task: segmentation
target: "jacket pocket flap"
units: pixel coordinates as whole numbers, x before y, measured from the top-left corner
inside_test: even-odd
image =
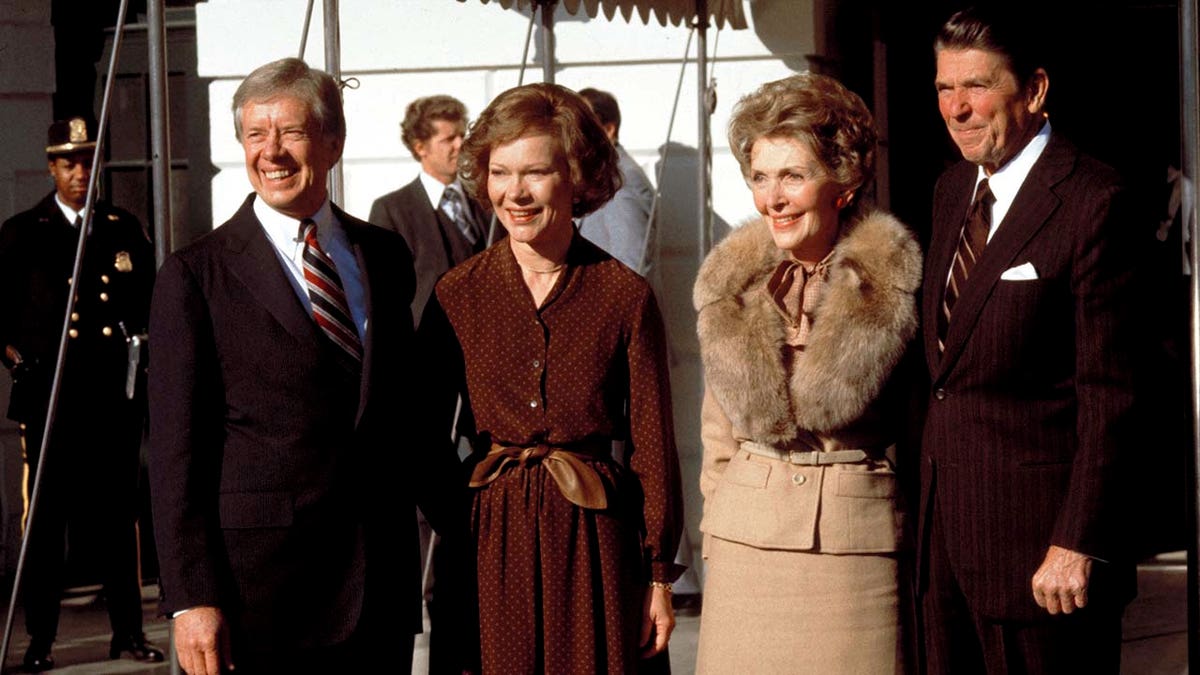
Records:
[[[221,528],[232,529],[278,527],[287,527],[293,523],[293,506],[292,497],[289,492],[247,492],[245,493],[227,493],[219,496],[219,513]]]
[[[723,472],[723,479],[727,482],[746,487],[757,488],[765,488],[772,468],[767,464],[744,457],[739,456],[729,461]]]
[[[879,472],[840,472],[838,476],[837,489],[837,495],[847,497],[872,498],[893,498],[896,493],[896,474]]]

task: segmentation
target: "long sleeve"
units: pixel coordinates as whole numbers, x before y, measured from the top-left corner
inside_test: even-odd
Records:
[[[672,581],[682,573],[683,567],[673,564],[682,528],[682,497],[677,452],[675,444],[665,338],[661,317],[652,293],[647,289],[645,299],[633,320],[628,349],[630,431],[632,450],[629,456],[630,466],[642,483],[646,533],[645,548],[652,579],[659,581]]]
[[[149,381],[150,411],[150,477],[164,597],[162,608],[166,613],[198,605],[218,605],[219,553],[224,547],[219,529],[217,499],[222,447],[220,436],[223,403],[208,308],[192,274],[177,258],[170,258],[162,268],[153,297],[150,325],[154,340]]]
[[[1121,528],[1115,526],[1126,506],[1121,496],[1121,453],[1127,450],[1133,431],[1133,357],[1135,353],[1136,324],[1128,319],[1133,316],[1135,247],[1130,240],[1136,231],[1128,215],[1125,193],[1115,190],[1109,198],[1094,201],[1096,211],[1080,219],[1092,225],[1078,240],[1071,284],[1074,299],[1076,356],[1074,385],[1076,390],[1078,449],[1074,456],[1069,487],[1055,526],[1052,543],[1105,560],[1116,555]]]
[[[448,530],[465,527],[466,509],[469,499],[466,489],[466,474],[458,461],[455,428],[455,411],[467,414],[467,402],[464,395],[462,409],[458,405],[460,394],[465,391],[461,348],[434,293],[427,307],[417,337],[413,354],[415,381],[422,383],[420,393],[412,398],[413,418],[416,440],[412,451],[441,480],[427,480],[428,476],[414,481],[414,489],[418,503],[426,517],[438,532],[445,535]],[[453,486],[453,490],[447,490],[448,484]]]

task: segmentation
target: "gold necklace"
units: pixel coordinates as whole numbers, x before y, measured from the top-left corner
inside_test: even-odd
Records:
[[[545,270],[537,269],[521,264],[520,267],[525,271],[535,274],[552,274],[561,270],[565,267],[566,263],[564,262]]]

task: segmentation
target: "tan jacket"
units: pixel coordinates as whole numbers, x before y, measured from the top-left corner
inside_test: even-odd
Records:
[[[918,327],[914,295],[920,283],[921,257],[918,244],[904,225],[889,215],[878,211],[855,223],[838,243],[804,353],[785,366],[785,325],[764,286],[785,253],[775,248],[768,227],[758,220],[735,231],[713,251],[702,267],[693,293],[707,389],[702,414],[704,516],[700,526],[704,534],[763,548],[845,553],[888,552],[898,550],[905,529],[893,461],[886,449],[895,442],[880,395]],[[738,446],[743,440],[807,451],[865,449],[873,458],[863,463],[805,467],[747,452]]]

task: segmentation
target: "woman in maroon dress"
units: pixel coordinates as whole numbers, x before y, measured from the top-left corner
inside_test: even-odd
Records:
[[[674,623],[669,584],[680,572],[673,563],[680,531],[682,510],[662,321],[652,293],[642,278],[580,236],[572,220],[594,210],[610,198],[620,185],[616,153],[584,101],[567,88],[535,83],[504,92],[479,116],[462,148],[459,166],[469,193],[492,208],[509,236],[447,273],[438,284],[421,326],[425,345],[444,356],[428,361],[439,375],[422,383],[440,401],[461,392],[489,449],[475,457],[471,519],[477,551],[482,669],[484,673],[634,673],[644,669],[642,658],[664,652]],[[626,440],[626,461],[613,461],[612,440]]]

